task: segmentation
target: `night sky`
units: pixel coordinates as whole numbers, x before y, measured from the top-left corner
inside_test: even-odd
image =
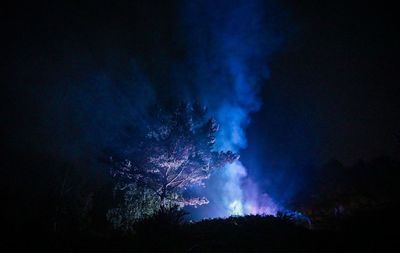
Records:
[[[307,159],[320,159],[324,161],[333,158],[346,162],[353,162],[360,158],[368,159],[383,155],[398,155],[396,140],[392,135],[399,130],[399,88],[397,70],[398,40],[395,24],[397,20],[393,7],[386,3],[368,3],[364,1],[286,1],[286,6],[291,16],[291,24],[296,31],[286,42],[284,49],[271,62],[271,79],[263,91],[264,106],[254,121],[261,123],[252,125],[257,129],[267,129],[266,140],[273,155],[286,154]]]
[[[218,12],[234,1],[224,1],[211,16],[212,22],[208,20],[208,14],[200,11],[191,17],[191,9],[181,1],[121,1],[105,3],[98,1],[72,1],[39,3],[35,1],[27,3],[15,3],[2,7],[2,45],[2,112],[3,146],[13,153],[43,153],[80,163],[96,160],[99,152],[105,147],[120,142],[118,133],[132,121],[137,123],[144,119],[146,106],[173,97],[204,101],[198,94],[212,104],[214,100],[204,95],[204,89],[211,93],[216,86],[198,85],[191,75],[196,64],[191,61],[209,53],[218,59],[218,54],[208,50],[214,41],[208,39],[208,28],[219,22]],[[279,184],[297,172],[293,168],[300,164],[321,164],[333,158],[350,164],[360,159],[370,159],[384,155],[398,157],[399,151],[395,135],[400,129],[400,96],[397,53],[398,48],[396,7],[384,2],[370,3],[363,1],[296,1],[287,0],[263,2],[265,18],[262,28],[256,27],[248,36],[258,42],[263,40],[265,31],[269,45],[261,45],[260,58],[253,52],[242,52],[255,59],[249,74],[262,72],[253,68],[261,64],[268,66],[269,77],[263,78],[255,91],[260,108],[248,110],[250,120],[246,128],[247,146],[240,147],[242,162],[246,164],[249,174],[260,175],[268,181],[268,177],[280,175]],[[235,25],[240,23],[243,16],[238,15]],[[238,33],[246,29],[240,26]]]

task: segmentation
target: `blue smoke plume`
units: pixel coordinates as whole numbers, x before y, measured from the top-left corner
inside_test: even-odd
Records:
[[[281,34],[274,30],[274,12],[275,7],[271,4],[255,0],[249,0],[229,1],[224,0],[220,1],[187,1],[183,13],[183,25],[189,48],[188,65],[193,71],[193,82],[196,89],[196,93],[201,102],[207,105],[220,124],[220,129],[217,143],[218,149],[228,149],[238,152],[247,147],[246,128],[250,123],[250,114],[258,111],[262,103],[258,95],[262,85],[266,82],[269,76],[268,64],[272,54],[277,50],[282,40]],[[255,183],[247,175],[247,170],[241,162],[236,162],[217,175],[219,181],[215,187],[210,186],[209,194],[212,202],[220,203],[218,207],[224,209],[208,215],[215,215],[219,216],[264,213],[272,214],[276,211],[276,207],[266,194],[260,194]]]

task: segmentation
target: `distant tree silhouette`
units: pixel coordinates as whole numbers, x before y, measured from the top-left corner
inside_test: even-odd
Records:
[[[321,220],[326,221],[330,219],[341,219],[361,211],[369,211],[393,205],[398,202],[399,191],[397,175],[400,165],[398,161],[388,157],[381,157],[368,161],[360,160],[352,165],[346,166],[335,160],[332,161],[317,169],[314,178],[312,186],[301,193],[303,197],[300,205],[294,208],[300,210],[316,222]]]

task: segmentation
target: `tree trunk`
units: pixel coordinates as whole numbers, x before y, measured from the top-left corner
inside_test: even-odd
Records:
[[[160,203],[160,207],[161,211],[165,211],[166,203],[165,204],[166,198],[166,194],[167,188],[165,183],[162,188],[162,192],[160,196],[161,200]]]

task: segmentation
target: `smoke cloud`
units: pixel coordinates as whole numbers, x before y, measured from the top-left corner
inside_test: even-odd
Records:
[[[188,1],[184,9],[183,22],[189,46],[188,62],[193,72],[193,83],[196,88],[198,97],[214,114],[220,124],[220,130],[217,140],[217,148],[239,152],[247,146],[246,127],[250,124],[251,114],[258,111],[262,103],[258,95],[262,85],[266,82],[269,76],[268,64],[272,54],[277,50],[282,40],[281,35],[274,31],[273,19],[267,16],[272,13],[273,6],[255,0],[245,1]],[[257,186],[247,175],[247,168],[239,161],[226,167],[223,173],[216,176],[224,183],[215,188],[211,188],[213,196],[217,190],[218,197],[214,197],[214,201],[223,203],[223,215],[257,214],[261,213],[272,214],[276,213],[276,206],[266,194],[259,194]]]

